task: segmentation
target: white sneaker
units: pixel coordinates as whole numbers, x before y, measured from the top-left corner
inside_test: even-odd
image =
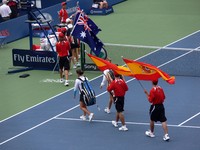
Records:
[[[60,80],[60,83],[64,83],[64,79],[62,77]]]
[[[65,86],[69,86],[68,80],[66,80],[64,84]]]
[[[124,125],[120,127],[119,130],[122,131],[128,131],[128,127],[127,129],[126,125]]]
[[[166,133],[163,137],[164,142],[165,141],[169,141],[170,139],[169,135],[167,134]]]
[[[118,126],[117,122],[116,121],[112,121],[112,125],[117,128]]]
[[[79,67],[81,66],[79,62],[77,62],[76,66]]]
[[[110,112],[110,110],[107,106],[104,110],[105,112],[109,114]]]
[[[149,130],[145,132],[146,135],[152,138],[156,136]]]
[[[74,65],[73,68],[76,69],[77,67],[78,66]]]
[[[71,76],[72,74],[72,72],[69,72],[68,75]]]
[[[80,115],[80,119],[84,120],[85,121],[86,120],[86,116],[82,115],[81,117]]]
[[[90,113],[89,118],[89,122],[91,122],[93,118],[94,114],[92,113]]]

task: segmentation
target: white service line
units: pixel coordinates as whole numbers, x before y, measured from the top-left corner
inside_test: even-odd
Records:
[[[183,122],[178,125],[178,126],[182,126],[182,125],[196,117],[196,116],[200,115],[200,112],[196,114]]]
[[[28,132],[38,127],[39,127],[44,124],[54,119],[59,116],[64,114],[70,111],[71,111],[79,106],[80,105],[77,105],[73,107],[55,116],[37,125],[25,131],[20,133],[20,134],[15,135],[17,136],[13,136],[13,137],[6,140],[0,143],[0,145],[2,145],[22,135],[23,135]]]
[[[200,126],[184,126],[174,125],[168,124],[168,127],[176,127],[185,128],[200,129]],[[70,118],[56,117],[58,118],[53,118],[57,120],[74,121],[83,121],[83,120],[75,118]],[[129,122],[131,121],[125,123],[128,125],[142,125],[149,126],[149,123],[145,123],[133,122]],[[92,122],[107,123],[111,124],[111,121],[105,120],[92,120]],[[157,123],[154,125],[158,126],[162,126],[162,124],[157,124]]]

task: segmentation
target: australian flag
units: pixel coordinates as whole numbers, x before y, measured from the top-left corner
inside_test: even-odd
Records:
[[[90,18],[86,15],[85,14],[85,18],[86,20],[88,25],[94,34],[97,35],[100,30],[101,32],[101,30]]]
[[[75,13],[77,13],[74,20],[74,23],[76,23],[78,19],[80,14],[81,14],[81,15],[84,19],[85,21],[88,25],[94,34],[96,35],[100,32],[98,31],[103,31],[92,21],[94,20],[92,20],[85,14],[83,10],[81,10],[78,6],[77,8],[77,12]]]
[[[75,24],[74,22],[74,27],[72,31],[71,35],[88,44],[91,49],[95,54],[96,56],[100,56],[99,55],[103,46],[103,44],[100,39],[97,39],[99,38],[95,35],[100,31],[97,32],[98,29],[93,26],[89,26],[87,22],[88,20],[88,18],[87,20],[82,12],[78,12],[76,18],[77,18]],[[93,31],[94,29],[95,33]]]

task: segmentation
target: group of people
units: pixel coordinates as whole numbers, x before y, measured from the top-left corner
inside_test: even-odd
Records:
[[[109,69],[103,71],[103,78],[99,88],[102,88],[105,84],[106,81],[107,83],[107,90],[109,94],[109,100],[108,107],[106,107],[104,111],[109,114],[113,103],[114,103],[116,111],[116,119],[111,122],[113,126],[117,128],[118,126],[118,122],[121,121],[122,126],[118,128],[121,131],[128,131],[125,121],[124,113],[125,95],[128,90],[128,87],[123,76],[120,75]],[[165,115],[165,109],[163,104],[165,99],[165,94],[163,90],[159,85],[158,87],[158,80],[154,80],[156,81],[152,81],[152,88],[149,93],[145,90],[143,91],[146,95],[148,100],[151,104],[149,111],[150,119],[150,130],[146,131],[145,133],[147,136],[152,138],[155,137],[154,130],[154,123],[158,121],[161,121],[164,132],[163,140],[168,142],[170,138],[168,134],[167,119]],[[80,94],[80,108],[83,112],[83,116],[82,114],[79,119],[86,120],[86,115],[88,115],[89,121],[93,121],[92,120],[94,116],[94,113],[91,113],[86,106],[83,101],[83,96],[84,95]],[[76,79],[75,82],[74,88],[74,92],[78,91],[76,90],[81,90],[81,85],[80,80]],[[77,72],[78,78],[82,78],[84,81],[84,72],[79,69],[75,72]]]
[[[103,78],[99,88],[102,88],[107,83],[107,90],[109,94],[109,98],[108,107],[105,108],[104,111],[109,114],[113,103],[115,104],[116,114],[116,118],[112,121],[112,125],[117,128],[118,126],[118,122],[121,121],[122,126],[118,128],[121,131],[128,131],[125,120],[124,113],[124,109],[125,95],[128,90],[128,87],[123,77],[115,72],[109,69],[103,71]],[[149,111],[150,119],[150,129],[144,133],[149,137],[155,137],[154,132],[154,122],[161,121],[164,132],[163,140],[168,141],[170,138],[168,134],[167,119],[165,115],[165,109],[163,104],[165,99],[165,94],[162,88],[158,84],[158,80],[152,82],[152,88],[149,93],[145,89],[144,92],[146,95],[148,100],[151,104]],[[69,71],[70,67],[70,52],[74,51],[69,51],[74,48],[79,48],[79,44],[75,40],[70,34],[70,28],[63,28],[59,34],[59,40],[56,45],[56,50],[58,54],[59,58],[60,76],[62,82],[63,72],[64,72],[66,80],[65,81],[65,85],[67,86],[69,85],[68,80]],[[87,107],[83,100],[84,96],[80,91],[80,96],[79,100],[80,104],[80,108],[83,112],[83,115],[80,116],[80,119],[87,120],[87,115],[90,122],[93,118],[95,113],[90,112]],[[66,10],[66,2],[61,3],[62,7],[59,13],[60,22],[66,24],[70,21],[73,21],[69,19],[68,14]],[[74,93],[81,90],[81,82],[78,78],[83,80],[88,79],[84,75],[84,71],[77,69],[76,72],[78,77],[75,82],[74,87]],[[101,0],[97,2],[103,2],[106,0]],[[102,3],[98,4],[102,7]],[[108,61],[112,61],[109,58]],[[74,52],[77,52],[76,49]],[[74,58],[71,59],[74,60]]]
[[[62,8],[59,12],[59,14],[60,22],[65,24],[65,27],[60,28],[60,31],[58,35],[58,41],[56,44],[56,51],[58,54],[59,66],[60,78],[60,82],[63,83],[64,81],[64,85],[67,86],[69,85],[69,76],[71,73],[69,72],[71,67],[71,61],[73,64],[73,68],[75,69],[78,67],[80,67],[79,59],[80,55],[80,41],[71,35],[71,32],[73,28],[73,18],[70,18],[68,15],[66,8],[67,3],[66,2],[62,2],[61,4]],[[65,79],[62,78],[65,77]]]
[[[0,15],[2,19],[2,21],[5,21],[10,19],[15,18],[19,15],[19,1],[17,0],[2,0],[2,3],[0,7]]]

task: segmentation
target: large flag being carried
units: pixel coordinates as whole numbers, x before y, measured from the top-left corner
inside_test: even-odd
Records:
[[[101,58],[95,56],[88,53],[87,54],[96,65],[99,69],[99,70],[103,71],[107,69],[111,69],[116,73],[121,75],[134,77],[134,76],[129,69],[129,68],[122,66],[118,66],[114,64],[113,64],[110,62]]]
[[[151,81],[156,80],[161,77],[170,84],[174,84],[175,82],[175,78],[174,76],[170,77],[169,75],[158,68],[152,65],[145,63],[132,60],[124,58],[123,59],[125,63],[126,63],[128,67],[134,75],[136,79],[141,80],[149,80]]]
[[[71,34],[75,37],[84,42],[88,44],[91,49],[95,54],[97,56],[99,56],[101,50],[103,46],[103,43],[101,41],[96,35],[100,30],[94,22],[92,21],[87,17],[85,15],[83,11],[77,11],[75,18],[74,27]]]

